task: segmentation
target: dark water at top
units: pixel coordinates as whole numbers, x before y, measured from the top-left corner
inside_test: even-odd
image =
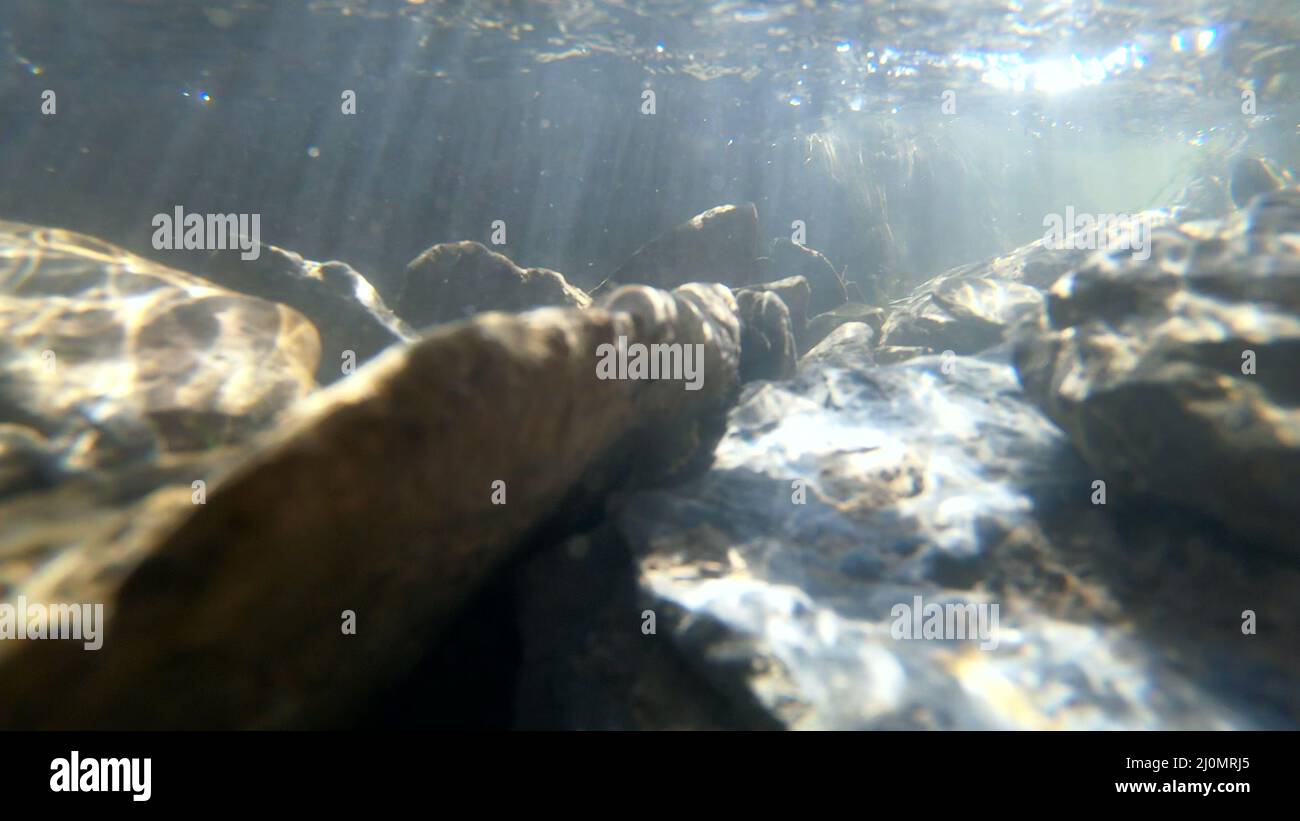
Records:
[[[150,216],[182,204],[190,211],[261,213],[264,239],[316,258],[345,258],[385,290],[408,259],[435,241],[486,237],[493,219],[510,226],[504,251],[524,264],[552,267],[588,287],[654,233],[716,203],[755,201],[765,237],[785,235],[796,218],[809,225],[808,241],[859,280],[881,279],[893,292],[946,268],[1041,236],[1044,212],[1125,212],[1168,204],[1188,180],[1239,155],[1266,156],[1285,167],[1296,162],[1300,48],[1293,2],[786,2],[405,2],[401,0],[281,0],[276,2],[11,0],[4,4],[0,104],[5,116],[0,172],[0,211],[11,218],[78,229],[145,251]],[[40,94],[47,88],[60,94],[58,116],[40,117]],[[355,115],[341,113],[343,92],[355,91]],[[642,109],[653,91],[654,114]]]

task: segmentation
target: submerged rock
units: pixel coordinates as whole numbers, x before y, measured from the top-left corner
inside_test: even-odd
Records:
[[[950,350],[959,354],[974,354],[1003,342],[1006,330],[1019,319],[1041,305],[1042,295],[1037,289],[1024,284],[986,277],[969,277],[929,283],[909,297],[893,305],[882,330],[882,344],[900,347],[919,347],[937,351]]]
[[[1174,217],[1180,221],[1226,217],[1235,207],[1230,191],[1230,184],[1217,174],[1205,174],[1193,178],[1174,197],[1170,205],[1170,210]]]
[[[623,284],[638,283],[668,288],[691,282],[719,282],[732,287],[754,283],[757,279],[758,236],[757,211],[752,202],[739,205],[723,205],[702,213],[666,232],[640,248],[610,276],[609,282]]]
[[[1294,498],[1300,472],[1300,191],[1290,189],[1257,197],[1249,211],[1222,222],[1189,223],[1155,231],[1149,260],[1123,255],[1094,255],[1088,264],[1060,279],[1050,290],[1046,308],[1018,341],[1016,363],[1026,390],[1066,432],[1097,473],[1125,493],[1147,493],[1211,514],[1252,536],[1270,541],[1296,554],[1300,517]]]
[[[321,263],[303,259],[299,254],[264,243],[256,259],[245,260],[239,250],[212,252],[201,272],[204,277],[232,290],[293,307],[312,321],[321,337],[321,359],[315,378],[322,384],[332,383],[394,344],[414,339],[414,334],[388,307],[368,280],[345,263],[334,261]]]
[[[886,313],[881,308],[860,303],[850,302],[812,318],[801,342],[801,349],[807,351],[819,343],[837,328],[847,323],[863,323],[871,327],[874,340],[879,340]]]
[[[740,378],[745,382],[757,379],[781,379],[793,375],[797,357],[789,310],[780,298],[770,291],[741,291],[736,294],[741,322],[741,357]]]
[[[1069,242],[1056,245],[1040,240],[984,262],[954,268],[936,276],[917,287],[908,297],[893,302],[881,332],[880,345],[897,349],[918,348],[937,352],[952,351],[957,354],[974,354],[1005,342],[1013,325],[1041,309],[1044,290],[1069,270],[1085,262],[1096,248],[1122,248],[1143,238],[1140,233],[1170,221],[1167,211],[1148,211],[1135,215],[1133,220],[1085,228],[1071,235]]]
[[[417,328],[468,317],[476,313],[490,311],[522,311],[544,306],[568,306],[582,308],[590,304],[590,299],[585,292],[569,283],[557,272],[542,268],[521,268],[507,257],[473,241],[437,244],[423,252],[408,265],[404,283],[396,302],[396,312],[404,320]]]
[[[538,528],[587,512],[613,488],[637,488],[692,474],[708,464],[738,386],[740,331],[735,300],[721,285],[688,285],[669,293],[643,287],[620,288],[593,310],[545,309],[521,315],[490,313],[438,328],[412,346],[391,349],[348,379],[312,396],[252,451],[236,452],[213,477],[210,465],[175,465],[167,483],[136,507],[62,532],[8,532],[0,551],[0,594],[6,600],[104,602],[109,616],[102,649],[86,653],[79,643],[52,641],[0,642],[0,725],[8,727],[224,727],[315,726],[348,720],[379,685],[404,672],[438,635],[453,611]],[[690,345],[700,354],[700,389],[688,390],[681,379],[646,381],[599,378],[602,353],[622,345]],[[50,499],[33,496],[5,509],[29,516]],[[211,479],[203,504],[194,504],[189,477]],[[76,488],[64,486],[65,504],[78,511]]]
[[[737,296],[747,291],[774,293],[786,306],[790,316],[792,333],[797,341],[801,340],[806,328],[808,317],[808,305],[811,291],[807,281],[802,275],[774,281],[745,286],[736,290]]]
[[[836,308],[850,300],[844,281],[831,262],[820,252],[783,238],[776,238],[768,255],[763,261],[765,279],[803,276],[809,284],[811,291],[808,309],[810,317]]]
[[[61,472],[58,453],[38,431],[25,425],[0,424],[0,499],[14,492],[49,486],[57,482]]]
[[[802,357],[801,363],[811,363],[821,361],[851,361],[858,365],[875,363],[875,351],[876,330],[866,323],[850,321],[839,325]]]
[[[1238,160],[1233,166],[1230,184],[1231,200],[1240,208],[1246,207],[1254,197],[1274,192],[1284,187],[1287,183],[1284,173],[1275,165],[1267,160],[1256,157],[1245,157]]]
[[[640,587],[660,633],[733,704],[757,704],[766,722],[799,729],[990,729],[1237,728],[1300,725],[1300,700],[1289,684],[1300,670],[1285,636],[1300,623],[1288,598],[1299,578],[1294,568],[1243,565],[1199,523],[1152,509],[1139,527],[1120,521],[1090,500],[1092,476],[1055,426],[1022,395],[1006,358],[924,357],[884,368],[869,362],[868,327],[846,324],[802,360],[795,380],[748,386],[707,474],[676,487],[624,497],[614,520],[638,562]],[[1238,616],[1246,600],[1280,621],[1277,634],[1241,639]],[[943,614],[939,638],[931,636],[932,608]]]
[[[1237,209],[1246,207],[1254,196],[1275,191],[1290,184],[1288,174],[1269,160],[1254,156],[1244,156],[1237,159],[1225,173],[1205,173],[1192,178],[1170,202],[1170,211],[1177,220],[1184,221],[1225,218]]]
[[[274,422],[281,411],[316,388],[319,337],[311,322],[291,308],[227,290],[193,276],[143,259],[107,243],[75,232],[4,222],[0,229],[0,420],[10,428],[0,455],[4,490],[18,491],[32,479],[40,484],[83,471],[107,470],[172,454],[241,441]]]
[[[874,349],[873,356],[879,364],[892,364],[916,357],[937,353],[928,347],[879,345]]]

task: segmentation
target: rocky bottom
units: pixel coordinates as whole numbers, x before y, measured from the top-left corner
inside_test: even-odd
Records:
[[[1300,539],[1300,270],[1300,191],[1282,186],[1202,220],[1179,208],[1142,214],[1151,253],[1061,250],[1039,243],[943,273],[889,304],[869,305],[822,254],[786,242],[760,249],[753,205],[717,207],[648,242],[594,294],[470,242],[434,246],[411,263],[391,310],[360,272],[266,245],[256,261],[218,252],[195,259],[189,274],[73,232],[0,222],[0,727],[330,727],[592,729],[1268,729],[1300,727]],[[26,605],[102,604],[101,648],[51,638],[51,612]],[[691,351],[684,374],[608,366],[626,351]],[[1114,247],[1102,237],[1081,237],[1067,248]]]

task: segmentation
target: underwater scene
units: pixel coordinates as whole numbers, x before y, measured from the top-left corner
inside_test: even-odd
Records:
[[[1300,730],[1300,10],[1294,0],[545,0],[0,0],[0,729],[949,730]]]

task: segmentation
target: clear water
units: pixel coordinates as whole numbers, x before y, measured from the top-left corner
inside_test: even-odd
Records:
[[[191,214],[259,214],[261,240],[317,260],[346,260],[393,305],[408,262],[433,244],[476,239],[525,266],[550,268],[591,291],[645,242],[694,215],[724,203],[755,203],[763,243],[798,230],[875,306],[887,306],[936,274],[1011,251],[1044,237],[1044,215],[1182,209],[1181,216],[1219,216],[1234,206],[1201,193],[1229,190],[1235,169],[1261,167],[1288,185],[1300,169],[1300,15],[1295,0],[1075,0],[839,1],[555,0],[551,2],[398,0],[0,0],[0,219],[78,231],[179,269],[195,259],[156,247],[154,218],[181,205]],[[936,458],[956,489],[942,513],[981,540],[972,505],[1022,515],[1033,494],[1003,494],[1008,462],[1069,445],[1042,415],[1026,427],[1012,370],[1005,361],[982,361],[954,395],[926,358],[891,372],[898,394],[864,392],[854,372],[828,380],[808,413],[730,440],[721,453],[737,465],[763,463],[762,446],[801,426],[824,449],[806,463],[876,471],[901,434],[969,450]],[[968,679],[996,699],[1036,676],[1062,690],[1060,714],[1081,703],[1074,726],[1114,726],[1095,716],[1140,726],[1295,726],[1296,654],[1279,652],[1277,633],[1242,655],[1228,640],[1195,657],[1198,667],[1164,692],[1151,669],[1169,661],[1161,653],[1200,627],[1169,637],[1157,616],[1134,631],[1153,640],[1128,656],[1117,638],[1053,612],[1024,668],[973,665]],[[91,491],[0,499],[0,598],[67,566],[61,546],[108,531],[75,518],[95,505],[135,503],[148,495],[139,470]],[[859,705],[816,678],[844,687],[841,662],[875,683],[904,680],[887,654],[851,655],[879,637],[867,620],[889,611],[893,586],[854,599],[828,583],[830,600],[858,644],[808,656],[809,686],[831,704],[824,714],[853,727]],[[1207,578],[1233,577],[1215,606],[1240,609],[1237,592],[1259,593],[1259,607],[1295,600],[1294,558],[1281,571],[1244,569],[1224,550],[1201,562],[1195,539],[1167,548],[1192,591]],[[880,573],[879,555],[832,556],[779,552],[772,564],[813,591],[827,577]],[[408,707],[464,653],[492,659],[502,641],[476,634],[486,646],[452,646],[394,698]],[[1113,552],[1116,601],[1148,598],[1139,575],[1170,556]],[[726,515],[764,491],[723,485],[699,520],[763,541]],[[66,415],[108,413],[122,374],[105,371]],[[1201,598],[1170,595],[1172,610],[1236,640],[1235,613],[1197,612]],[[496,710],[516,697],[506,684],[482,724],[563,725],[565,717]],[[849,514],[801,526],[808,543],[859,538]],[[19,381],[0,372],[0,424],[41,426],[16,410]],[[1111,529],[1145,545],[1181,514],[1167,512]],[[906,555],[920,541],[902,528],[873,530],[880,556]],[[106,418],[94,440],[60,455],[66,469],[113,438]],[[184,460],[146,478],[190,486]],[[983,469],[998,477],[988,497],[962,491]],[[493,599],[495,626],[515,639],[514,612]],[[825,423],[839,390],[855,399],[839,425]],[[840,434],[870,443],[847,457],[825,442]],[[854,515],[876,503],[849,487],[839,501]],[[203,365],[202,328],[193,360],[168,364],[170,378]],[[400,724],[406,716],[366,715],[360,723]],[[773,445],[781,469],[803,462]],[[275,392],[269,376],[239,390]],[[1111,603],[1100,596],[1078,607],[1103,612]],[[1112,677],[1093,689],[1092,670],[1104,667]]]
[[[182,202],[192,211],[262,213],[264,238],[315,259],[344,258],[385,289],[406,262],[436,240],[486,239],[493,219],[511,226],[504,251],[523,264],[550,267],[589,287],[657,231],[721,202],[755,201],[765,237],[787,235],[795,218],[808,223],[810,244],[858,279],[884,278],[894,292],[943,270],[1041,237],[1044,212],[1118,213],[1169,205],[1186,182],[1238,155],[1264,156],[1286,168],[1297,162],[1298,19],[1291,2],[838,2],[405,2],[398,0],[247,2],[6,2],[0,99],[8,113],[0,178],[7,217],[83,230],[138,250],[146,249],[148,217]],[[46,88],[65,90],[59,117],[22,117]],[[356,94],[356,115],[341,113],[341,94]],[[644,91],[654,92],[655,114],[643,114]]]

